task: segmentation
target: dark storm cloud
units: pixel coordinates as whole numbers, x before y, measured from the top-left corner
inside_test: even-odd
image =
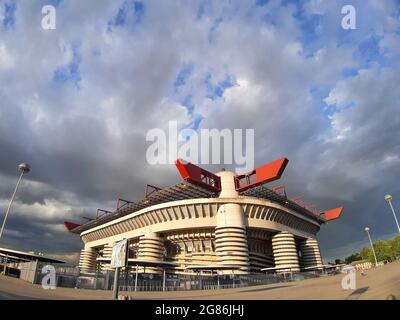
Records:
[[[42,221],[38,221],[34,222],[26,218],[13,217],[7,224],[7,229],[2,246],[8,246],[12,248],[17,248],[21,250],[31,251],[33,250],[45,253],[62,253],[67,254],[73,252],[79,252],[82,246],[79,238],[66,232],[61,227],[55,228],[53,226],[59,226],[59,224],[54,224],[54,221],[47,222],[47,224]],[[29,242],[25,240],[29,238]]]

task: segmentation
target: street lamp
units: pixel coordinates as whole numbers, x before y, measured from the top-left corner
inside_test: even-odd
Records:
[[[31,168],[30,168],[29,164],[25,163],[21,163],[18,167],[19,172],[20,170],[20,175],[13,194],[8,206],[2,226],[0,232],[0,240],[5,226],[5,225],[9,212],[13,202],[18,188],[21,181],[22,177],[24,174],[29,172]]]
[[[371,246],[375,261],[375,265],[377,265],[378,261],[377,263],[377,260],[375,252],[371,238],[369,232],[370,228],[368,227],[366,227],[365,230],[367,233]]]
[[[392,198],[393,197],[389,194],[385,195],[384,199],[388,202],[390,206],[396,223],[399,233],[400,233],[400,227],[397,219],[396,214],[393,207],[391,202]]]

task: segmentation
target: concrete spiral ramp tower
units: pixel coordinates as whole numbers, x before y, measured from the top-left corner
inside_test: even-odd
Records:
[[[272,245],[274,254],[275,264],[276,268],[288,268],[287,271],[295,272],[299,272],[300,270],[298,255],[294,236],[286,231],[282,231],[272,237]],[[285,269],[281,269],[280,271],[285,271]]]
[[[93,248],[87,248],[81,250],[79,265],[79,270],[80,268],[81,273],[92,273],[96,271],[97,266],[96,262],[97,254],[97,250]]]
[[[103,258],[110,258],[110,260],[112,256],[112,252],[114,244],[114,243],[109,243],[105,245],[104,244],[103,253]],[[113,270],[115,269],[113,268],[112,268],[110,263],[104,263],[103,265],[102,263],[101,269],[102,271]]]
[[[242,207],[238,204],[231,203],[222,205],[217,212],[217,225],[215,231],[215,243],[217,259],[218,264],[224,265],[235,265],[240,267],[240,269],[233,272],[238,273],[248,273],[249,267],[249,257],[245,221]],[[221,178],[221,192],[218,198],[238,198],[238,193],[235,188],[234,179],[234,172],[222,171],[216,174]]]
[[[160,261],[164,259],[164,245],[163,241],[158,234],[154,232],[148,231],[147,233],[140,237],[139,242],[138,255],[138,259],[142,260],[153,261]],[[146,268],[146,272],[160,272],[160,268],[154,268],[150,267]]]
[[[320,253],[320,251],[318,243],[316,239],[309,238],[309,239],[304,240],[301,244],[301,249],[304,267],[307,268],[322,266],[322,261]]]

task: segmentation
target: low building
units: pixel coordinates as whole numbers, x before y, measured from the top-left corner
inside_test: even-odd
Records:
[[[4,248],[0,248],[1,268],[2,273],[12,276],[20,278],[29,282],[34,283],[39,270],[42,265],[55,264],[63,264],[66,262],[41,254],[37,254],[33,252],[27,252],[16,250]]]

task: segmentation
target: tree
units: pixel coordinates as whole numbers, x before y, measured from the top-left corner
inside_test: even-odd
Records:
[[[346,264],[350,264],[351,262],[356,261],[362,260],[362,259],[359,253],[356,253],[349,256],[350,257],[345,258],[345,262]]]
[[[373,254],[371,249],[367,247],[364,247],[360,252],[360,256],[361,256],[363,260],[369,260],[370,262],[374,262],[374,259]]]
[[[392,248],[390,244],[386,241],[380,240],[376,242],[375,241],[374,246],[375,252],[378,262],[381,261],[393,261],[395,256],[392,250]]]
[[[379,240],[373,244],[377,259],[377,261],[387,261],[391,262],[396,259],[396,255],[400,255],[400,236],[396,236],[396,237],[392,239],[387,241]],[[355,253],[345,258],[345,263],[349,264],[355,261],[364,260],[368,260],[372,263],[375,263],[375,261],[372,250],[368,247],[364,247],[359,253]],[[343,262],[336,258],[335,263],[340,265],[339,261]]]
[[[388,241],[391,247],[392,251],[394,255],[399,254],[400,254],[400,235],[398,236],[397,236],[391,240]]]

